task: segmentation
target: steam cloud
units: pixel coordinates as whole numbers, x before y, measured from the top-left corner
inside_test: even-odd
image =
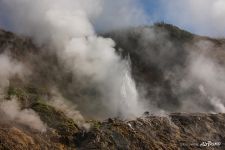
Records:
[[[76,105],[73,104],[69,101],[62,97],[64,96],[60,95],[60,92],[55,89],[55,90],[52,91],[53,96],[52,97],[50,101],[49,100],[49,104],[58,110],[62,111],[63,112],[64,112],[67,117],[72,119],[76,122],[78,126],[86,129],[87,131],[90,127],[90,125],[89,124],[85,122],[85,120],[80,112],[77,110]]]
[[[102,0],[102,12],[93,20],[95,28],[99,31],[109,31],[123,28],[139,26],[140,25],[147,24],[150,18],[147,16],[139,3],[141,3],[137,0]]]
[[[8,87],[10,83],[10,79],[14,77],[16,77],[22,80],[23,80],[25,76],[28,76],[30,72],[29,71],[22,63],[15,60],[11,58],[9,54],[6,54],[4,53],[0,55],[0,100],[5,98],[5,88],[7,88]]]
[[[1,120],[8,121],[13,121],[17,123],[25,125],[30,127],[30,128],[38,130],[42,132],[46,131],[46,127],[40,119],[40,118],[33,110],[29,109],[25,109],[21,110],[19,103],[16,99],[11,100],[5,101],[0,102],[0,113],[2,117]]]
[[[223,90],[225,86],[225,71],[223,66],[218,62],[218,58],[215,58],[208,56],[211,52],[207,50],[211,50],[211,51],[216,49],[215,45],[209,42],[204,42],[202,41],[197,43],[197,48],[200,49],[200,52],[195,51],[190,54],[190,58],[187,70],[188,73],[181,83],[183,90],[187,90],[189,88],[197,87],[200,93],[195,99],[195,102],[190,100],[185,102],[184,101],[184,106],[191,106],[187,109],[191,109],[193,111],[199,111],[208,112],[208,111],[216,113],[220,112],[223,113],[225,112],[225,99],[224,90]],[[206,103],[207,104],[213,107],[211,108],[207,107]]]
[[[144,93],[150,102],[150,111],[157,115],[162,112],[168,113],[173,112],[186,112],[190,113],[197,112],[211,112],[213,113],[224,112],[225,101],[224,92],[225,79],[224,60],[223,54],[224,50],[224,44],[222,45],[203,37],[192,38],[187,42],[183,42],[182,39],[172,39],[167,31],[162,28],[143,27],[145,28],[137,28],[119,33],[114,32],[116,39],[125,45],[129,45],[131,47],[137,47],[131,51],[137,55],[133,58],[144,62],[150,71],[149,80],[151,80],[152,73],[154,81],[148,84],[142,82],[141,85],[145,89]],[[136,40],[135,46],[130,44],[129,38],[132,38]],[[155,79],[153,75],[158,75],[159,77]],[[140,77],[139,75],[135,79]]]
[[[1,54],[0,57],[0,90],[1,94],[0,99],[0,106],[1,122],[4,121],[8,122],[9,121],[15,122],[21,124],[26,125],[34,129],[41,131],[45,131],[46,129],[45,125],[42,122],[39,117],[33,110],[29,109],[25,109],[21,110],[19,103],[16,99],[10,100],[5,100],[4,97],[5,88],[9,86],[9,82],[11,78],[16,77],[20,79],[22,79],[29,74],[29,70],[24,65],[24,64],[13,59],[7,54]]]
[[[26,73],[27,74],[28,74],[28,70],[25,68],[23,64],[12,59],[11,59],[9,55],[5,54],[1,54],[0,57],[0,89],[4,89],[5,87],[9,86],[9,79],[15,76],[17,76],[22,79]]]
[[[135,7],[135,1],[129,0],[118,1],[113,2],[109,0],[89,0],[85,1],[81,0],[61,0],[57,1],[51,0],[42,0],[38,1],[26,0],[1,0],[0,5],[1,9],[4,14],[7,14],[7,18],[3,18],[9,25],[11,29],[24,35],[32,36],[38,44],[50,44],[56,51],[59,58],[74,74],[78,75],[82,78],[90,78],[93,84],[96,84],[102,95],[102,103],[107,109],[111,116],[117,116],[119,115],[123,117],[136,116],[143,113],[143,107],[139,101],[135,83],[132,78],[130,72],[129,63],[126,61],[121,59],[115,52],[115,43],[110,39],[103,38],[96,35],[92,21],[100,31],[100,29],[106,30],[110,28],[114,29],[132,24],[145,21],[144,13]],[[107,18],[114,11],[107,8],[112,4],[120,6],[117,16],[128,17],[124,22],[120,19],[122,18],[114,19]],[[131,13],[126,10],[130,7],[136,8]],[[124,4],[127,6],[123,7],[119,4]],[[131,18],[132,14],[135,18]],[[102,26],[98,26],[100,22]]]
[[[91,0],[58,0],[60,1],[46,0],[35,1],[27,0],[2,0],[0,3],[1,20],[12,30],[24,35],[31,36],[38,45],[50,44],[61,61],[74,75],[79,76],[81,80],[90,80],[89,83],[101,92],[101,104],[107,109],[100,110],[103,117],[111,117],[120,116],[124,117],[137,116],[143,113],[145,109],[142,102],[139,101],[140,97],[137,91],[135,83],[131,76],[130,62],[127,60],[123,60],[115,53],[115,42],[111,39],[97,36],[96,31],[107,31],[146,23],[147,18],[135,0],[117,0],[113,1],[109,0]],[[176,46],[168,37],[168,33],[163,31],[156,31],[153,29],[145,28],[140,30],[134,31],[141,35],[139,40],[141,58],[150,65],[155,65],[159,70],[163,72],[163,76],[161,80],[170,81],[171,86],[166,92],[170,92],[176,97],[173,102],[166,96],[167,101],[164,101],[162,95],[167,95],[162,87],[150,87],[153,95],[150,99],[152,103],[151,110],[159,112],[167,112],[167,108],[171,107],[172,111],[187,112],[225,112],[224,102],[225,96],[223,90],[225,87],[225,72],[222,66],[213,58],[208,56],[209,51],[218,48],[207,40],[199,42],[192,41],[190,44],[195,46],[191,47],[186,45],[182,47]],[[200,0],[196,1],[188,0],[181,1],[173,0],[173,3],[167,1],[161,0],[165,10],[168,11],[168,16],[183,25],[191,24],[191,27],[203,34],[218,35],[224,34],[224,4],[223,0]],[[83,118],[75,108],[71,108],[59,94],[51,104],[59,109],[62,104],[66,104],[61,107],[68,117],[76,116],[75,120],[80,120],[82,123]],[[153,49],[151,44],[155,44],[158,49]],[[170,103],[176,103],[174,108]],[[158,104],[165,105],[159,108]],[[182,12],[176,12],[182,8]],[[111,10],[116,7],[117,11]],[[180,61],[182,64],[175,64]]]

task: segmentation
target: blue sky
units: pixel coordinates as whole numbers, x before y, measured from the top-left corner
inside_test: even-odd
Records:
[[[140,3],[142,7],[143,7],[145,12],[148,16],[150,19],[151,23],[159,22],[163,21],[167,23],[170,23],[175,25],[180,26],[178,22],[175,21],[168,17],[167,13],[165,9],[165,7],[163,7],[163,2],[160,0],[140,0]],[[182,26],[184,28],[190,31],[193,31],[193,29],[188,27],[189,26]]]
[[[181,25],[168,17],[166,13],[166,9],[165,11],[162,5],[163,4],[161,0],[140,0],[140,3],[142,7],[143,7],[146,14],[147,14],[151,21],[151,23],[159,22],[164,21],[164,22],[173,24],[178,26],[182,26]],[[193,31],[193,29],[187,26],[183,26],[181,27],[187,29],[185,30]]]
[[[140,4],[149,18],[149,24],[162,21],[175,25],[181,28],[197,34],[218,37],[225,37],[225,0],[131,0],[134,4],[135,6],[138,5],[137,9],[139,10]],[[129,2],[129,0],[121,0],[106,0],[107,4],[103,14],[96,21],[102,30],[106,25],[109,29],[113,29],[113,27],[131,25],[129,24],[140,25],[147,23],[143,14],[143,19],[137,13],[137,16],[132,12],[129,13],[130,8],[137,8],[132,6],[133,4],[126,6],[127,2]],[[4,7],[0,4],[0,26],[4,25],[7,29],[9,26],[5,18],[11,13],[4,12]],[[127,18],[121,22],[120,18]],[[126,10],[124,14],[119,14],[124,11],[122,10]],[[12,0],[13,2],[18,0]],[[115,11],[116,8],[119,11]],[[124,6],[121,4],[126,4]]]
[[[162,21],[166,21],[168,22],[168,20],[167,20],[165,14],[164,16],[164,11],[161,6],[160,0],[140,0],[140,2],[146,13],[150,18],[152,22]]]
[[[148,16],[150,20],[150,23],[161,22],[163,21],[164,22],[172,24],[188,31],[194,33],[202,35],[209,35],[209,34],[199,31],[193,26],[192,27],[190,22],[190,24],[183,24],[177,20],[171,17],[167,9],[167,6],[164,6],[168,4],[168,3],[162,0],[141,0],[139,1],[145,12]],[[175,5],[174,9],[176,7]]]
[[[225,37],[225,0],[170,0],[138,0],[138,1],[142,6],[149,17],[152,23],[162,21],[175,25],[181,28],[197,34],[218,37]]]
[[[200,27],[196,27],[192,21],[188,23],[181,22],[189,18],[184,18],[187,17],[183,15],[182,12],[176,16],[177,18],[174,18],[170,16],[171,14],[170,10],[168,8],[168,1],[160,0],[139,0],[140,3],[144,10],[146,14],[149,18],[150,19],[150,23],[160,22],[164,21],[163,22],[167,23],[172,24],[190,32],[201,35],[207,35],[209,36],[214,35],[206,31],[200,31],[202,30],[198,28]],[[179,9],[180,6],[174,5],[173,9]],[[179,20],[181,18],[178,17],[177,16],[183,17],[179,23]],[[180,11],[176,10],[174,12],[178,13]],[[182,7],[181,5],[181,9],[182,11]],[[184,5],[183,7],[185,7]]]

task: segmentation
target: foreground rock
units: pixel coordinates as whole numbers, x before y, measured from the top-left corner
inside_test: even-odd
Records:
[[[0,127],[0,149],[3,150],[39,150],[48,149],[61,150],[66,149],[65,146],[56,141],[54,141],[54,136],[51,135],[46,133],[40,133],[25,129],[23,129],[18,127],[14,127],[10,125],[6,124],[5,125],[1,124]]]
[[[225,149],[225,114],[212,114],[208,115],[204,114],[172,114],[168,117],[150,116],[140,118],[134,121],[108,120],[110,121],[96,124],[94,129],[89,132],[84,134],[80,134],[80,138],[77,142],[77,146],[81,149],[147,149],[145,150],[154,149],[167,149],[165,150],[182,149],[213,149],[211,148],[220,149]],[[207,142],[209,141],[213,143]]]
[[[154,116],[146,116],[133,121],[124,121],[117,119],[110,119],[105,122],[91,122],[92,128],[87,133],[81,129],[70,137],[70,142],[66,143],[61,137],[56,135],[52,132],[48,131],[45,133],[39,133],[19,127],[10,127],[6,125],[0,125],[0,135],[1,149],[79,149],[83,150],[94,149],[100,149],[104,150],[109,149],[118,149],[127,150],[125,149],[142,150],[144,149],[148,150],[163,149],[167,150],[184,149],[217,149],[221,150],[225,149],[225,114],[172,114],[166,117]]]

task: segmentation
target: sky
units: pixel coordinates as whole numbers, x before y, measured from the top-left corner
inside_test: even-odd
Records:
[[[207,33],[203,33],[197,30],[194,29],[196,28],[187,25],[181,24],[177,21],[175,21],[166,14],[169,13],[165,11],[168,11],[164,5],[166,4],[161,0],[140,0],[140,3],[144,10],[146,14],[149,18],[149,23],[151,24],[157,22],[163,22],[170,23],[172,24],[180,27],[191,32],[193,32],[197,34],[207,35]],[[170,0],[172,1],[174,0]]]
[[[160,2],[156,0],[144,0],[140,1],[142,6],[147,14],[152,17],[154,18],[151,18],[153,22],[161,21],[165,19],[162,13],[162,11],[160,14],[161,9],[160,8]]]
[[[156,22],[164,22],[169,23],[196,34],[209,36],[214,37],[225,37],[225,0],[112,0],[101,0],[107,2],[103,7],[103,12],[93,23],[97,31],[100,30],[107,31],[113,29],[127,27],[130,25],[136,26],[143,25],[150,25]],[[4,18],[7,18],[11,12],[4,11],[5,7],[0,5],[0,26],[3,25],[7,28],[11,27]],[[91,4],[90,6],[97,10],[101,10],[95,7],[95,5]],[[147,16],[147,22],[144,21],[145,16]],[[142,11],[144,11],[145,15],[142,15]],[[3,0],[1,1],[8,2],[7,0]],[[16,1],[12,0],[10,1]],[[99,1],[95,0],[93,1]]]
[[[179,27],[189,31],[197,34],[210,36],[215,37],[225,37],[225,0],[142,0],[138,1],[140,2],[146,14],[150,19],[152,23],[162,21],[173,24]]]

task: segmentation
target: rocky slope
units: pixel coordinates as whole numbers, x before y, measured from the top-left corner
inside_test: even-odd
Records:
[[[225,130],[224,132],[225,124],[225,114],[173,114],[165,117],[161,116],[144,116],[132,121],[127,121],[116,119],[109,119],[104,122],[92,122],[92,128],[88,131],[79,130],[72,134],[65,137],[52,131],[49,131],[45,133],[40,133],[19,127],[0,124],[0,133],[1,149],[74,149],[84,149],[82,150],[91,149],[123,149],[121,150],[130,149],[141,149],[146,150],[153,149],[151,150],[160,149],[170,150],[183,149],[188,150],[195,149],[218,149],[223,150],[225,146]]]
[[[210,115],[202,114],[172,114],[166,117],[161,116],[146,116],[138,119],[134,121],[123,121],[115,119],[109,119],[108,122],[96,123],[94,127],[91,131],[80,136],[81,138],[77,141],[78,148],[83,149],[146,149],[144,150],[153,149],[162,149],[169,150],[180,149],[208,149],[206,148],[224,149],[224,124],[225,114]],[[219,144],[216,147],[211,145],[208,147],[203,144],[208,141]]]
[[[21,106],[20,110],[32,110],[39,116],[41,120],[46,126],[46,131],[39,131],[30,127],[28,124],[24,124],[18,121],[18,118],[10,120],[4,119],[0,119],[0,149],[81,149],[162,149],[225,149],[225,115],[221,113],[209,113],[216,112],[216,108],[212,104],[208,103],[201,107],[208,108],[200,111],[205,113],[185,113],[171,113],[174,112],[183,112],[183,102],[179,99],[183,99],[182,95],[187,95],[195,101],[206,98],[196,86],[179,93],[174,90],[174,85],[178,85],[186,70],[189,60],[189,51],[204,51],[204,48],[200,47],[198,43],[203,41],[212,45],[207,47],[207,55],[223,67],[224,64],[225,48],[225,41],[222,39],[215,39],[198,36],[182,30],[171,25],[163,24],[157,24],[152,27],[142,27],[102,34],[107,37],[111,37],[117,44],[117,49],[119,54],[126,58],[130,57],[133,75],[139,90],[143,88],[147,91],[143,95],[151,100],[152,107],[150,110],[155,108],[167,111],[171,115],[158,115],[147,112],[141,117],[133,120],[111,119],[104,121],[93,120],[92,116],[83,107],[81,102],[85,101],[98,99],[98,94],[93,87],[88,87],[85,85],[64,68],[55,55],[49,51],[47,46],[37,46],[28,38],[19,36],[12,33],[0,30],[0,53],[8,56],[17,62],[22,62],[31,73],[28,76],[21,78],[16,74],[7,78],[8,82],[7,86],[1,87],[1,103],[4,101],[9,101],[16,98],[19,102]],[[73,99],[73,103],[77,104],[77,109],[83,110],[82,114],[85,116],[85,120],[80,121],[73,118],[66,112],[48,102],[56,97],[52,93],[52,87],[57,87],[66,99]],[[90,127],[86,128],[79,124],[82,124],[89,124]],[[98,109],[99,105],[95,104],[91,108]],[[4,116],[6,112],[0,110],[0,115]],[[98,114],[91,114],[94,116]]]

